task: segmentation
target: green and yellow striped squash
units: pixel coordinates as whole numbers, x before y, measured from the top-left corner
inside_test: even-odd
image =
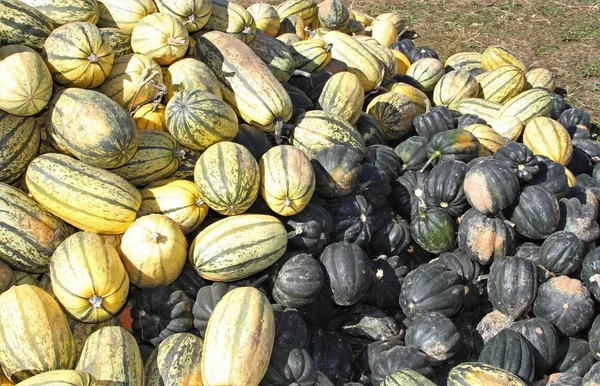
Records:
[[[349,122],[350,124],[355,125],[359,118],[362,110],[364,98],[364,89],[358,77],[352,73],[348,72],[341,72],[332,76],[325,84],[318,101],[321,109],[339,117]]]
[[[159,345],[153,352],[145,365],[145,386],[161,386],[165,385],[178,386],[203,386],[202,379],[201,364],[203,340],[199,337],[189,333],[176,333],[168,337],[163,341]]]
[[[90,23],[75,22],[66,24],[53,30],[44,44],[45,59],[54,80],[58,83],[67,87],[74,87],[92,89],[102,84],[110,72],[114,62],[114,53],[107,39],[103,39],[99,28]]]
[[[44,41],[52,31],[54,27],[52,21],[36,9],[18,0],[0,0],[0,45],[4,46],[9,45],[25,45],[35,50],[42,54]]]
[[[405,18],[397,11],[393,11],[391,12],[386,12],[379,15],[375,19],[371,21],[371,26],[375,26],[376,22],[386,20],[392,22],[397,30],[400,31],[405,28]]]
[[[325,42],[332,45],[332,58],[339,60],[346,63],[348,67],[348,71],[355,74],[360,80],[366,92],[370,92],[383,81],[384,67],[379,59],[365,48],[362,43],[350,36],[338,31],[330,31],[322,38]]]
[[[427,110],[427,104],[431,105],[428,96],[423,92],[417,88],[411,85],[404,83],[393,83],[388,86],[389,91],[406,96],[415,106],[417,114],[424,114]]]
[[[131,47],[135,53],[142,54],[153,60],[161,66],[167,66],[184,57],[189,47],[189,34],[185,26],[175,16],[165,13],[157,13],[146,16],[135,25],[131,37]]]
[[[502,136],[507,138],[512,141],[517,141],[521,134],[524,128],[524,126],[520,120],[516,117],[512,116],[507,116],[505,117],[501,117],[493,120],[488,123],[494,130]]]
[[[115,326],[104,327],[92,333],[85,342],[81,355],[77,364],[76,369],[86,372],[96,378],[101,385],[116,385],[143,386],[144,376],[143,364],[139,349],[135,339],[131,334],[121,327]]]
[[[50,213],[35,201],[24,193],[11,185],[0,183],[0,228],[0,258],[17,270],[38,273],[47,271],[51,256],[63,240],[73,233],[72,229],[61,220]]]
[[[407,76],[409,76],[415,80],[419,89],[425,92],[433,91],[436,85],[445,74],[444,65],[440,60],[433,58],[423,58],[411,64],[406,73]]]
[[[372,37],[370,36],[365,35],[363,36],[354,36],[353,38],[358,41],[366,45],[375,45],[373,46],[379,45],[378,41]]]
[[[111,170],[111,172],[123,178],[132,184],[137,187],[143,186],[149,183],[169,177],[178,169],[180,160],[184,155],[177,141],[172,135],[167,132],[152,130],[144,130],[139,133],[139,146],[132,159],[123,165],[117,168]]]
[[[286,145],[280,145],[272,148],[265,153],[260,160],[259,165],[261,181],[260,189],[261,195],[268,207],[276,213],[282,216],[291,216],[300,212],[307,206],[313,195],[315,188],[315,175],[310,161],[302,151],[292,146]]]
[[[525,126],[533,118],[546,116],[550,110],[552,101],[551,95],[545,90],[536,88],[523,92],[510,100],[501,108],[498,115],[499,117],[510,116],[516,116]]]
[[[97,0],[21,0],[25,3],[36,9],[46,16],[51,19],[55,27],[71,22],[87,22],[95,24],[99,21],[99,8]]]
[[[391,20],[387,19],[375,19],[375,22],[372,24],[371,35],[380,45],[387,48],[396,41],[399,32],[395,24]]]
[[[153,0],[98,0],[100,15],[98,23],[98,27],[118,28],[130,36],[138,21],[149,15],[157,12],[156,5]]]
[[[49,294],[42,289],[32,285],[25,284],[14,286],[0,295],[0,334],[2,341],[0,348],[0,360],[5,375],[13,382],[19,382],[43,372],[62,369],[73,369],[76,359],[76,351],[74,342],[67,319],[60,306]]]
[[[203,346],[201,366],[204,385],[234,385],[257,386],[267,371],[274,343],[275,331],[275,325],[273,311],[266,296],[253,287],[242,287],[231,290],[218,302],[208,322]]]
[[[309,36],[305,22],[300,15],[293,15],[284,18],[279,21],[279,26],[278,35],[282,35],[286,33],[290,33],[295,34],[302,40],[306,40]]]
[[[322,40],[303,40],[292,43],[289,48],[293,58],[295,69],[311,73],[322,71],[331,61],[331,45]]]
[[[125,305],[129,291],[129,279],[116,248],[97,234],[89,232],[78,232],[66,239],[53,254],[49,268],[50,272],[53,293],[68,314],[80,321],[90,323],[97,323],[106,321],[115,316],[121,309]]]
[[[284,43],[289,46],[294,43],[296,43],[303,40],[300,36],[294,33],[285,33],[276,37],[276,38]]]
[[[39,374],[20,383],[19,386],[98,386],[99,384],[94,377],[82,371],[76,370],[54,370]]]
[[[531,69],[525,76],[526,78],[526,85],[528,89],[535,88],[535,87],[546,88],[552,92],[556,89],[555,78],[555,73],[547,69],[543,68]]]
[[[195,270],[199,275],[208,280],[228,282],[239,280],[250,276],[267,268],[277,261],[285,252],[287,247],[287,232],[281,222],[273,216],[256,214],[243,214],[222,219],[208,226],[199,233],[190,245],[189,254],[190,261]]]
[[[462,114],[471,114],[476,115],[485,120],[489,122],[494,120],[498,118],[500,110],[503,107],[501,103],[494,102],[479,98],[465,98],[454,108]]]
[[[187,234],[193,231],[203,222],[207,215],[209,208],[200,198],[200,194],[197,187],[193,182],[185,180],[167,179],[148,184],[145,188],[141,190],[142,198],[142,203],[138,212],[138,218],[150,214],[162,214],[167,216],[178,223],[183,233]]]
[[[76,347],[77,355],[77,361],[79,358],[82,350],[86,340],[92,333],[104,327],[111,326],[118,326],[120,325],[118,316],[116,316],[107,320],[103,322],[97,323],[89,323],[81,322],[77,320],[72,318],[68,318],[70,329],[74,339]]]
[[[76,88],[69,88],[56,93],[50,105],[46,120],[46,127],[49,133],[57,143],[65,147],[73,155],[87,164],[101,168],[116,168],[128,162],[134,155],[138,147],[139,138],[135,124],[127,112],[115,102],[101,93],[96,91]]]
[[[317,19],[318,12],[318,8],[317,4],[315,0],[286,0],[277,7],[276,9],[278,13],[280,20],[290,16],[297,15],[301,17],[305,22],[308,27]]]
[[[219,81],[213,72],[207,65],[196,59],[192,58],[184,58],[170,65],[164,74],[164,83],[167,88],[167,92],[165,98],[167,102],[181,91],[186,90],[198,89],[209,92],[221,100],[223,99],[220,86]]]
[[[260,179],[258,163],[249,151],[241,145],[231,142],[219,142],[208,148],[200,157],[194,169],[194,180],[199,190],[201,199],[212,209],[221,214],[230,216],[244,213],[254,202],[258,195]]]
[[[364,43],[363,48],[372,54],[383,64],[384,68],[384,72],[383,81],[384,83],[388,81],[395,75],[398,73],[398,66],[397,62],[396,57],[391,50],[386,47],[376,44]]]
[[[212,13],[210,18],[205,27],[208,30],[220,31],[228,34],[238,39],[248,45],[254,39],[256,31],[256,24],[254,19],[250,13],[240,5],[232,1],[226,0],[212,0]]]
[[[317,14],[320,25],[328,30],[345,31],[347,30],[350,17],[348,9],[345,5],[343,0],[324,0],[318,7],[318,12]]]
[[[305,155],[310,159],[314,158],[317,152],[325,148],[337,145],[342,145],[354,150],[362,161],[365,153],[365,146],[364,141],[361,135],[350,123],[339,117],[330,113],[319,110],[314,110],[301,114],[294,123],[294,128],[290,137],[290,143],[304,152]]]
[[[479,83],[481,88],[481,96],[485,99],[494,102],[503,104],[523,91],[525,84],[525,74],[520,68],[513,66],[503,66],[486,74]]]
[[[351,9],[350,11],[351,17],[354,16],[355,20],[359,21],[365,28],[371,25],[371,21],[375,19],[365,13],[355,9]]]
[[[538,117],[532,119],[527,123],[523,132],[523,143],[532,150],[535,155],[543,155],[560,164],[565,166],[570,162],[573,152],[573,146],[571,138],[567,130],[559,122],[547,117]]]
[[[515,375],[507,371],[487,364],[475,362],[464,362],[454,367],[449,374],[447,384],[449,386],[489,386],[493,385],[504,386],[524,386],[528,385]]]
[[[132,111],[138,106],[152,101],[156,98],[158,93],[163,87],[163,78],[162,71],[159,65],[153,60],[144,55],[138,54],[129,54],[121,57],[115,60],[111,72],[103,84],[97,90],[112,99],[127,110]]]
[[[287,45],[279,40],[268,36],[261,31],[257,31],[255,38],[248,45],[259,58],[266,64],[273,75],[281,82],[287,82],[290,78],[294,69],[294,62],[293,57]]]
[[[439,106],[445,106],[455,111],[457,106],[463,99],[476,97],[479,91],[479,86],[473,75],[467,71],[463,70],[456,70],[448,73],[441,78],[434,88],[433,97],[434,103]]]
[[[189,33],[195,32],[203,28],[208,22],[211,16],[212,10],[212,0],[156,0],[156,4],[158,8],[159,12],[170,14],[175,17],[185,26]]]
[[[17,180],[25,171],[28,165],[36,156],[40,146],[40,140],[41,132],[34,117],[18,117],[0,110],[0,182],[11,183]]]
[[[115,60],[125,55],[133,54],[133,50],[131,47],[131,39],[130,35],[117,28],[101,28],[100,31],[102,38],[107,41],[112,48]]]
[[[278,14],[276,10],[272,5],[265,3],[254,3],[247,8],[247,10],[251,15],[255,21],[256,28],[264,32],[268,36],[272,37],[276,37],[278,34],[280,26],[280,19]]]
[[[366,109],[367,114],[373,117],[379,124],[383,132],[383,139],[399,139],[406,135],[412,128],[412,122],[416,115],[416,107],[407,96],[393,92],[389,92],[377,96],[369,103]]]
[[[30,116],[38,113],[45,108],[52,96],[52,77],[48,68],[39,54],[31,48],[23,45],[9,45],[0,47],[0,74],[2,74],[2,82],[0,82],[0,109],[17,116]]]
[[[211,31],[198,38],[196,54],[198,59],[208,65],[219,80],[224,101],[228,103],[245,122],[268,132],[274,131],[276,126],[288,121],[292,115],[292,102],[285,89],[256,54],[243,42],[225,33],[218,31]]]
[[[124,232],[133,222],[141,204],[141,196],[138,190],[128,182],[115,174],[105,170],[91,166],[65,155],[49,153],[37,157],[29,166],[26,175],[26,183],[31,195],[53,214],[82,230],[107,234],[119,234]]]
[[[364,27],[362,23],[356,20],[349,20],[348,26],[347,33],[352,36],[357,36],[366,35],[366,32]]]
[[[435,383],[416,371],[408,368],[405,368],[387,376],[379,386],[435,386]]]
[[[482,54],[477,52],[461,52],[450,56],[445,63],[445,67],[446,71],[458,70],[473,71],[484,71],[482,63]]]
[[[142,105],[133,115],[133,119],[137,129],[140,131],[147,130],[167,131],[167,127],[165,113],[166,107],[159,103],[154,102]]]
[[[183,147],[181,148],[184,154],[182,161],[180,159],[180,165],[178,169],[170,178],[177,179],[182,179],[192,181],[194,180],[194,169],[197,162],[202,152]]]
[[[471,124],[463,129],[473,134],[479,141],[480,146],[478,156],[481,157],[485,157],[493,155],[499,148],[503,146],[507,143],[504,137],[497,132],[491,127],[486,125],[480,124]]]
[[[186,89],[174,96],[166,106],[166,118],[167,128],[179,143],[189,148],[202,151],[219,142],[233,140],[238,132],[238,121],[235,111],[228,105],[210,93],[199,89]]]
[[[490,46],[483,51],[482,58],[482,64],[483,68],[487,71],[491,71],[504,66],[508,66],[508,65],[517,67],[523,71],[523,74],[527,72],[526,66],[513,54],[507,49],[499,46]]]

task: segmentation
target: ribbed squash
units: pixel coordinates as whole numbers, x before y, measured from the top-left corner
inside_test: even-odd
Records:
[[[364,140],[358,131],[348,122],[334,115],[324,111],[314,110],[300,115],[296,120],[294,124],[294,129],[290,137],[290,143],[301,150],[311,159],[322,149],[336,145],[343,145],[356,152],[360,159],[364,158],[365,149]]]
[[[546,117],[538,117],[529,121],[523,132],[523,143],[532,150],[535,155],[544,155],[552,160],[565,166],[569,163],[573,154],[573,147],[571,138],[565,128],[558,122]]]
[[[464,115],[469,114],[475,115],[487,121],[492,121],[498,118],[499,112],[502,107],[500,103],[489,101],[484,99],[476,98],[466,98],[459,102],[455,107],[455,109]]]
[[[287,82],[290,78],[294,69],[294,62],[293,57],[287,45],[279,40],[268,36],[261,31],[257,31],[254,39],[248,45],[261,60],[266,64],[273,75],[281,82]]]
[[[202,379],[201,364],[203,340],[198,336],[188,333],[177,333],[168,337],[160,343],[145,364],[145,386],[159,386],[163,385],[182,386],[203,386]]]
[[[24,0],[23,2],[38,10],[54,22],[55,27],[71,22],[87,22],[95,24],[99,21],[99,8],[96,0],[68,0],[64,1],[48,0]]]
[[[331,50],[332,46],[323,40],[303,40],[301,41],[295,42],[290,45],[290,52],[292,53],[295,69],[308,72],[310,73],[322,71],[331,61]]]
[[[388,47],[396,41],[397,36],[399,32],[394,23],[390,19],[386,20],[376,19],[376,21],[372,24],[371,35],[378,43],[384,47]]]
[[[103,322],[97,323],[84,323],[72,318],[68,318],[69,323],[71,332],[73,336],[75,342],[77,353],[77,359],[79,359],[82,350],[86,340],[92,333],[104,327],[111,326],[120,326],[119,315]],[[121,310],[120,316],[123,312]],[[127,307],[123,308],[126,309]]]
[[[407,96],[393,92],[382,94],[374,98],[368,105],[366,109],[367,114],[371,115],[379,124],[383,132],[384,139],[399,139],[406,135],[412,128],[412,122],[416,115],[416,110],[415,106]]]
[[[121,257],[129,276],[131,283],[140,288],[149,288],[171,284],[180,274],[186,261],[187,249],[187,242],[184,235],[179,226],[173,219],[161,214],[150,214],[139,218],[126,230],[121,241],[120,250]]]
[[[0,3],[0,45],[4,46],[7,45],[19,44],[27,46],[35,50],[42,54],[43,45],[45,40],[54,28],[52,21],[38,10],[18,0],[2,0]]]
[[[524,127],[522,123],[517,117],[511,116],[506,116],[490,121],[489,124],[493,129],[503,137],[505,137],[512,141],[516,141],[520,136],[523,131]]]
[[[80,229],[97,233],[114,234],[123,233],[134,221],[141,202],[141,195],[135,187],[120,177],[108,171],[91,166],[65,155],[49,153],[39,156],[29,165],[26,176],[27,188],[34,199],[47,208],[50,212]]]
[[[318,7],[318,11],[317,15],[321,27],[328,30],[343,31],[347,31],[350,16],[349,15],[348,9],[345,5],[343,0],[324,0]]]
[[[352,73],[348,72],[341,72],[332,76],[325,84],[319,98],[319,105],[322,110],[337,116],[347,121],[353,125],[355,125],[359,118],[362,110],[364,99],[364,89],[358,77]]]
[[[256,31],[256,24],[254,19],[248,11],[236,3],[228,0],[212,0],[212,13],[210,19],[206,25],[206,29],[224,32],[238,39],[248,45],[254,39]]]
[[[76,354],[74,341],[65,315],[57,302],[44,290],[35,286],[25,284],[12,287],[0,295],[0,307],[3,311],[0,315],[0,336],[2,336],[2,345],[0,345],[0,360],[5,375],[13,382],[19,382],[43,372],[61,369],[71,369],[75,366]]]
[[[382,83],[386,83],[391,80],[393,76],[397,75],[397,63],[396,58],[389,48],[380,45],[372,38],[373,44],[365,42],[362,47],[375,56],[383,64],[384,70],[383,80]],[[356,39],[358,39],[363,36],[357,36]]]
[[[97,87],[106,79],[112,68],[114,60],[114,54],[108,40],[102,38],[99,28],[90,23],[75,22],[66,24],[52,31],[44,45],[45,58],[49,69],[55,81],[60,84],[69,87],[76,87],[90,89]]]
[[[391,51],[394,56],[396,60],[397,66],[397,74],[404,75],[406,74],[409,67],[410,67],[411,63],[408,57],[403,53],[397,50],[393,49],[391,49]]]
[[[18,117],[0,110],[0,182],[11,183],[18,179],[25,171],[28,165],[35,158],[40,146],[40,130],[34,117]]]
[[[480,144],[479,151],[479,157],[485,157],[493,155],[500,147],[506,145],[506,141],[502,135],[501,135],[489,126],[481,124],[475,124],[467,126],[463,129],[470,132],[478,139]]]
[[[198,89],[209,92],[216,96],[218,99],[222,100],[221,88],[219,82],[214,74],[208,66],[200,61],[192,58],[184,58],[170,65],[164,74],[164,83],[167,88],[166,98],[167,102],[174,96],[184,90]]]
[[[348,25],[347,33],[352,36],[355,36],[366,35],[366,32],[364,27],[363,24],[358,21],[351,19],[350,18]]]
[[[346,63],[348,67],[348,71],[355,74],[360,80],[366,92],[372,91],[375,87],[379,85],[383,79],[383,73],[384,69],[382,64],[377,57],[365,49],[362,44],[351,37],[339,31],[332,31],[325,34],[322,40],[332,45],[332,58],[339,60]]]
[[[24,193],[11,185],[0,183],[0,228],[0,258],[14,268],[22,271],[38,273],[47,271],[51,256],[57,247],[73,232],[70,227],[50,213],[35,201]]]
[[[65,240],[57,249],[53,255],[50,266],[50,272],[53,292],[59,302],[70,315],[83,322],[94,323],[104,322],[116,315],[125,304],[129,290],[129,279],[115,247],[107,242],[98,235],[90,232],[78,232]]]
[[[134,53],[131,47],[131,39],[130,35],[117,28],[101,28],[100,32],[103,39],[107,40],[113,51],[114,57],[116,59],[125,55],[132,54]]]
[[[526,66],[513,54],[505,48],[498,46],[491,46],[484,51],[482,55],[482,62],[483,68],[487,71],[491,71],[504,66],[513,66],[517,67],[523,71],[523,74],[527,72]]]
[[[305,40],[309,38],[307,31],[307,27],[304,20],[301,16],[297,15],[293,15],[284,18],[280,20],[279,29],[276,35],[281,35],[287,33],[291,33],[299,36],[301,40]]]
[[[76,368],[89,374],[96,378],[101,385],[116,385],[143,386],[144,378],[144,373],[143,364],[139,349],[135,339],[131,334],[121,327],[115,326],[104,327],[90,335],[86,341]]]
[[[202,376],[204,385],[235,385],[258,386],[268,368],[275,337],[275,325],[273,312],[266,296],[253,287],[241,287],[228,292],[217,304],[210,317],[206,331],[202,354]]]
[[[416,114],[424,114],[427,110],[427,103],[431,104],[428,97],[424,92],[413,86],[405,83],[395,83],[390,85],[389,91],[399,94],[404,95],[415,105],[416,110]]]
[[[533,118],[546,116],[550,110],[552,101],[551,94],[542,89],[531,89],[520,94],[508,101],[500,110],[498,115],[499,117],[510,116],[516,116],[525,126]]]
[[[211,16],[212,10],[212,0],[157,0],[156,2],[159,12],[169,14],[177,18],[186,28],[189,33],[195,32],[203,28],[208,22]]]
[[[273,216],[254,214],[242,214],[244,215],[233,216],[220,220],[207,227],[198,234],[190,246],[189,257],[192,265],[198,274],[207,280],[229,282],[245,278],[263,270],[275,263],[286,252],[287,242],[287,232],[281,222]]]
[[[111,72],[103,84],[97,90],[106,95],[123,107],[131,112],[136,107],[153,100],[163,88],[163,78],[161,69],[159,65],[151,59],[144,55],[136,54],[130,54],[121,57],[115,60]]]
[[[255,21],[256,28],[264,32],[268,36],[272,37],[276,37],[278,34],[280,26],[280,19],[278,14],[276,10],[272,5],[265,3],[254,3],[247,8],[247,10],[251,15]]]
[[[230,142],[220,142],[208,148],[200,157],[194,169],[194,180],[199,190],[201,199],[212,209],[223,215],[235,215],[243,213],[252,205],[258,195],[260,178],[258,163],[249,151],[243,146]]]
[[[48,68],[39,54],[31,48],[23,45],[9,45],[0,47],[0,72],[2,76],[2,82],[0,82],[0,109],[17,116],[30,116],[38,113],[47,105],[52,96],[52,77]]]
[[[99,27],[117,28],[130,35],[138,22],[146,16],[157,12],[156,5],[153,0],[99,0],[98,2],[100,13],[100,17],[98,23]]]
[[[146,186],[141,192],[142,196],[142,202],[138,214],[138,218],[150,214],[162,214],[167,216],[176,222],[180,227],[184,234],[188,234],[198,227],[207,216],[209,208],[200,198],[199,192],[197,187],[193,182],[185,180],[168,179],[155,182]]]
[[[153,60],[161,66],[167,66],[184,56],[188,50],[189,42],[189,35],[184,25],[174,16],[164,13],[159,13],[146,16],[135,25],[131,37],[131,47],[135,53],[142,54]]]
[[[151,130],[166,131],[167,127],[165,115],[165,106],[159,103],[153,102],[155,103],[148,103],[143,105],[137,110],[133,116],[133,119],[137,129],[141,131],[144,130]]]
[[[151,130],[146,130],[139,133],[139,145],[136,152],[131,160],[119,167],[111,170],[111,172],[125,179],[135,186],[142,186],[155,181],[169,177],[179,168],[180,160],[184,157],[184,153],[176,140],[173,136],[166,132]]]
[[[520,68],[509,65],[507,66],[503,66],[488,73],[480,80],[481,92],[481,96],[485,99],[494,102],[501,103],[505,103],[523,91],[525,84],[525,74]]]
[[[355,9],[351,9],[350,11],[351,17],[354,16],[355,20],[359,21],[365,28],[371,25],[371,20],[372,22],[373,18],[365,13]]]
[[[292,216],[302,211],[312,198],[315,188],[315,175],[310,161],[302,151],[289,145],[283,145],[272,148],[264,154],[259,163],[260,177],[261,181],[260,190],[262,197],[271,210],[282,216]]]
[[[450,386],[488,386],[492,385],[513,386],[524,386],[528,385],[515,375],[507,371],[487,364],[474,362],[464,362],[452,369],[449,374],[447,385]]]
[[[527,88],[534,88],[538,87],[541,88],[545,88],[553,92],[556,86],[555,81],[555,73],[547,69],[543,68],[536,68],[538,69],[533,69],[526,73],[526,84]]]
[[[286,0],[277,7],[276,9],[279,15],[280,19],[283,19],[290,16],[297,15],[301,17],[305,21],[306,25],[312,25],[317,18],[318,10],[317,4],[315,0]]]
[[[99,385],[95,378],[85,372],[78,370],[54,370],[39,374],[24,381],[18,384],[21,386],[45,386],[49,385],[54,386],[97,386]],[[4,383],[0,384],[0,385],[5,386]]]
[[[443,76],[434,88],[433,99],[435,104],[439,106],[445,106],[451,109],[456,110],[457,105],[464,99],[469,98],[476,97],[479,90],[478,84],[473,75],[466,71],[462,70],[455,70]]]
[[[423,58],[411,64],[406,73],[406,75],[414,79],[420,90],[426,92],[433,91],[436,85],[445,74],[443,63],[437,59],[433,58]]]
[[[285,89],[260,59],[246,44],[230,35],[217,31],[211,31],[198,38],[196,54],[197,58],[206,64],[215,74],[220,83],[224,101],[231,105],[241,118],[248,124],[258,127],[267,132],[275,131],[275,126],[288,121],[292,115],[292,102]]]
[[[135,124],[127,112],[114,101],[97,91],[74,88],[68,88],[55,94],[46,117],[46,129],[55,142],[64,147],[72,154],[82,161],[90,165],[102,168],[116,168],[128,162],[133,156],[137,149],[139,140]]]
[[[482,62],[482,54],[478,52],[462,52],[451,55],[445,62],[445,67],[448,71],[461,69],[466,71],[479,70],[483,71]]]

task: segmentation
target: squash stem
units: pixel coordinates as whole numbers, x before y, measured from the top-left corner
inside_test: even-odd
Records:
[[[308,72],[296,69],[294,69],[290,71],[290,75],[293,76],[300,76],[310,78],[311,76],[312,75]]]
[[[442,154],[438,151],[435,151],[425,164],[420,170],[419,172],[423,173],[431,163],[441,155]]]
[[[94,309],[98,309],[102,307],[103,298],[97,295],[93,295],[89,300],[89,302]]]
[[[330,43],[329,43],[325,45],[325,53],[330,53],[328,52],[332,49],[333,45]]]

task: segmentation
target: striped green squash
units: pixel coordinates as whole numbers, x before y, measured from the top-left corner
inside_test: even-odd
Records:
[[[482,62],[483,68],[487,71],[491,71],[504,66],[515,66],[521,69],[525,74],[527,71],[527,67],[512,53],[507,49],[500,46],[490,46],[485,49],[482,55]]]
[[[69,152],[82,161],[90,165],[102,168],[113,168],[121,166],[130,160],[136,152],[139,140],[135,123],[126,111],[114,101],[97,91],[74,88],[69,88],[56,93],[50,104],[46,119],[46,127],[53,140],[66,148]]]
[[[384,73],[383,82],[384,84],[391,79],[395,75],[398,73],[398,63],[395,56],[389,48],[377,44],[367,43],[363,43],[364,50],[365,49],[380,60],[384,67],[385,72]]]
[[[416,107],[407,96],[394,92],[389,92],[377,96],[369,103],[366,109],[367,114],[371,115],[379,124],[383,132],[383,139],[399,139],[406,135],[412,128],[412,122],[416,115]]]
[[[471,71],[483,71],[482,58],[482,54],[477,52],[461,52],[450,56],[445,63],[445,67],[446,71],[460,70]]]
[[[124,232],[134,221],[141,202],[141,196],[138,190],[128,182],[115,174],[105,170],[91,166],[65,155],[49,153],[38,157],[29,165],[26,175],[26,183],[31,195],[53,214],[82,230],[107,234],[119,234]]]
[[[98,0],[100,14],[98,23],[98,27],[117,28],[130,35],[138,21],[142,19],[146,16],[157,12],[156,6],[153,0]]]
[[[291,44],[289,48],[293,58],[295,69],[311,73],[321,71],[328,65],[331,60],[331,51],[332,45],[322,40],[314,39],[316,40],[302,40]]]
[[[152,59],[161,66],[167,66],[184,57],[188,50],[190,41],[188,32],[184,25],[174,15],[163,13],[157,13],[146,16],[136,24],[131,36],[131,45],[134,52],[139,54],[143,54]]]
[[[318,8],[317,4],[315,0],[287,0],[282,3],[276,8],[278,15],[279,13],[280,21],[287,17],[297,15],[301,17],[305,21],[306,25],[310,26],[317,18],[318,12]]]
[[[20,383],[19,386],[49,386],[47,385],[56,386],[97,386],[99,385],[95,378],[85,372],[77,370],[54,370],[39,374]]]
[[[177,333],[168,337],[163,341],[159,345],[153,352],[145,365],[145,386],[161,386],[165,385],[182,386],[198,386],[202,385],[201,361],[203,340],[198,336],[188,333]]]
[[[39,53],[42,53],[44,42],[53,29],[52,21],[36,9],[18,0],[0,0],[0,45],[25,45],[35,50]]]
[[[322,27],[330,30],[345,31],[347,30],[350,17],[348,9],[345,5],[343,0],[325,0],[319,5],[317,14],[319,22]]]
[[[248,44],[254,39],[256,31],[256,25],[253,17],[247,10],[240,5],[232,1],[226,0],[212,0],[212,12],[209,20],[205,27],[208,30],[220,31],[228,34]]]
[[[86,340],[92,333],[104,327],[111,326],[120,326],[119,316],[116,316],[106,321],[98,323],[89,323],[81,322],[72,318],[68,318],[70,329],[74,339],[76,347],[77,353],[77,359],[79,359],[82,350]]]
[[[543,68],[537,68],[529,71],[526,75],[526,86],[528,89],[538,87],[545,88],[553,92],[554,92],[556,86],[555,77],[555,73],[547,69]]]
[[[99,21],[99,8],[97,0],[23,0],[23,2],[38,10],[52,20],[55,27],[71,22],[87,22],[95,24]]]
[[[0,348],[0,360],[5,375],[13,382],[19,382],[43,372],[61,369],[71,369],[75,366],[76,354],[74,342],[67,319],[60,306],[48,293],[39,287],[28,284],[15,286],[0,295],[0,334],[2,341]]]
[[[217,78],[208,66],[197,59],[191,58],[184,58],[170,65],[164,73],[164,83],[167,88],[167,92],[165,98],[167,102],[181,91],[186,90],[198,89],[210,92],[220,100],[223,99],[219,82]]]
[[[103,40],[106,40],[112,49],[113,50],[114,58],[117,59],[121,57],[129,54],[133,54],[133,51],[131,47],[131,42],[130,35],[121,30],[117,28],[101,28],[100,31]]]
[[[211,16],[212,10],[212,0],[155,0],[159,11],[170,14],[175,17],[184,24],[189,33],[193,33],[203,28],[208,22]]]
[[[191,149],[203,151],[218,142],[233,140],[238,132],[238,119],[232,108],[211,93],[197,89],[186,90],[182,91],[168,102],[165,113],[167,128],[179,143]]]
[[[314,110],[302,114],[295,120],[293,132],[290,137],[290,143],[304,152],[305,155],[311,159],[322,149],[336,145],[343,145],[356,152],[360,159],[364,158],[365,150],[365,146],[363,138],[357,130],[348,122],[339,117],[327,112],[319,110]]]
[[[449,374],[447,384],[449,386],[488,386],[492,385],[515,386],[524,386],[528,385],[515,375],[507,371],[487,364],[475,362],[465,362],[453,367]]]
[[[455,111],[457,106],[463,99],[476,97],[479,90],[478,84],[474,76],[469,72],[462,70],[455,70],[457,71],[452,71],[443,76],[440,81],[436,84],[433,95],[434,103],[439,106],[445,106]]]
[[[364,89],[358,77],[352,73],[348,72],[341,72],[332,76],[325,84],[318,101],[321,109],[339,117],[349,122],[350,124],[355,125],[359,118],[362,110],[364,98]]]
[[[494,102],[503,104],[523,91],[526,83],[525,75],[520,68],[513,66],[503,66],[486,74],[480,79],[481,95],[484,99]]]
[[[525,126],[532,119],[538,117],[546,116],[550,110],[552,101],[551,95],[546,91],[542,89],[531,89],[520,94],[508,101],[500,110],[498,115],[499,117],[512,116],[517,117]]]
[[[19,117],[12,115],[0,110],[0,182],[11,183],[18,179],[25,171],[28,165],[36,156],[40,146],[40,139],[41,133],[34,117]]]
[[[0,243],[0,258],[16,269],[21,271],[39,273],[47,271],[52,255],[61,242],[72,234],[73,230],[61,220],[50,213],[34,200],[18,189],[10,185],[0,183]]]
[[[444,65],[440,60],[433,58],[423,58],[411,64],[407,71],[406,75],[414,79],[417,84],[419,89],[425,92],[433,91],[437,83],[445,75]]]
[[[217,31],[211,31],[198,38],[196,48],[196,55],[199,60],[206,64],[215,74],[220,83],[224,101],[233,107],[236,112],[246,123],[260,128],[266,132],[273,132],[276,126],[288,121],[292,115],[292,102],[285,89],[255,53],[243,42],[225,33]]]
[[[244,215],[233,216],[220,220],[207,227],[198,234],[190,246],[190,260],[194,268],[199,275],[208,280],[229,282],[242,279],[267,268],[277,261],[285,253],[287,246],[287,232],[281,222],[274,216],[254,214],[242,214]]]
[[[281,25],[280,21],[279,16],[276,10],[272,5],[265,3],[255,3],[250,5],[247,9],[254,19],[256,24],[256,28],[264,32],[268,36],[273,37],[277,37]]]
[[[142,359],[138,346],[134,337],[122,327],[114,326],[104,327],[91,334],[86,341],[76,368],[93,376],[103,385],[116,385],[143,386],[144,378],[144,372]]]
[[[136,187],[143,186],[149,183],[169,177],[178,169],[180,160],[184,155],[183,151],[179,148],[179,144],[173,136],[166,132],[155,130],[145,130],[139,132],[139,145],[137,150],[132,159],[118,168],[112,169],[111,172],[127,180]]]
[[[177,179],[182,179],[186,180],[193,181],[194,177],[194,169],[197,162],[201,154],[201,152],[187,148],[183,147],[181,149],[184,155],[180,162],[179,168],[177,170],[170,178]]]
[[[294,69],[294,60],[290,51],[287,45],[279,40],[268,36],[260,30],[258,30],[255,37],[248,45],[261,60],[266,64],[273,75],[281,82],[287,82],[290,78]]]
[[[456,106],[456,110],[463,114],[471,114],[476,115],[485,120],[490,122],[498,118],[500,109],[503,108],[501,104],[483,99],[477,98],[465,98]]]
[[[394,373],[386,377],[380,385],[381,386],[435,386],[435,383],[430,380],[421,374],[409,368],[405,368]]]
[[[223,215],[235,215],[243,213],[252,205],[258,195],[260,178],[258,163],[249,151],[241,145],[231,142],[220,142],[208,148],[200,157],[194,169],[194,180],[199,190],[201,199],[212,209]]]

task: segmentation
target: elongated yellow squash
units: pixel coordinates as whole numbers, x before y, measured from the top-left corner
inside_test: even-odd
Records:
[[[147,361],[145,367],[145,386],[160,386],[164,385],[181,386],[202,386],[201,360],[203,340],[199,337],[189,333],[177,333],[168,337],[163,341],[158,346]]]
[[[99,385],[96,379],[90,375],[80,370],[54,370],[39,374],[20,383],[19,386],[95,386]]]

